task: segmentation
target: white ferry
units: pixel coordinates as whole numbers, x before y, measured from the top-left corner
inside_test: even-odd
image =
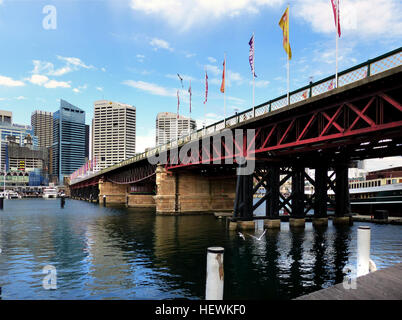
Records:
[[[52,198],[57,198],[58,196],[58,191],[56,187],[48,186],[50,187],[45,187],[43,190],[43,198],[47,199]]]

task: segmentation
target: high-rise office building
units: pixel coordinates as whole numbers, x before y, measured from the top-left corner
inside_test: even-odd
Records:
[[[108,167],[114,164],[127,159],[135,155],[136,141],[136,108],[130,105],[106,100],[94,101],[93,135],[92,139],[93,145],[92,149],[93,151],[92,158],[97,160],[97,167],[101,169]]]
[[[27,125],[22,125],[14,124],[10,122],[12,118],[11,113],[12,112],[8,112],[11,115],[7,115],[7,112],[8,111],[0,111],[1,114],[6,114],[6,116],[11,118],[4,121],[0,121],[0,169],[3,170],[5,165],[8,171],[9,170],[8,155],[8,145],[9,137],[16,137],[13,141],[22,146],[25,144],[27,139],[30,140],[34,149],[38,148],[38,138],[34,135],[34,131],[31,126]]]
[[[156,121],[156,146],[164,144],[175,138],[177,138],[190,133],[191,132],[196,129],[196,124],[195,120],[182,116],[177,117],[177,114],[169,112],[162,112],[158,113]]]
[[[39,110],[37,110],[32,113],[31,118],[31,125],[34,131],[34,135],[38,137],[38,146],[47,148],[52,146],[53,130],[53,113]]]
[[[59,184],[62,184],[65,176],[69,175],[79,168],[85,163],[86,145],[86,136],[85,113],[83,110],[61,99],[60,102],[60,109],[53,114],[53,133],[52,156],[52,166],[53,174],[58,176]]]

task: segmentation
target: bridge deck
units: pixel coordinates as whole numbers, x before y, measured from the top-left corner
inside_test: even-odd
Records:
[[[336,285],[298,298],[295,300],[402,300],[402,262],[391,267],[381,270],[376,271],[367,275],[357,278],[356,289],[345,289],[342,283]]]

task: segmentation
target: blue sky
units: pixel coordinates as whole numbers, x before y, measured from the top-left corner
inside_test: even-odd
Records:
[[[60,97],[86,111],[86,121],[90,125],[93,114],[93,102],[103,98],[134,105],[137,109],[137,152],[154,143],[154,130],[156,114],[162,111],[176,112],[177,106],[176,90],[182,88],[176,73],[184,77],[184,87],[180,94],[180,113],[187,116],[189,111],[187,90],[190,78],[193,90],[192,117],[201,122],[204,117],[204,68],[208,70],[209,92],[206,110],[208,123],[218,120],[224,115],[223,94],[219,93],[224,52],[227,56],[227,114],[250,108],[252,103],[252,79],[248,58],[249,50],[248,41],[255,32],[255,61],[256,75],[255,102],[258,104],[286,93],[286,56],[282,46],[282,33],[278,23],[288,2],[280,0],[84,0],[33,1],[0,0],[0,109],[13,111],[14,123],[29,124],[32,110],[57,111]],[[342,70],[401,46],[402,41],[402,3],[398,0],[341,0],[341,20],[342,36],[339,41],[339,69]],[[290,90],[306,85],[311,77],[316,81],[335,72],[335,29],[330,0],[290,0],[290,41],[293,55],[290,66],[291,73]],[[57,29],[48,30],[43,27],[43,20],[48,15],[42,12],[45,5],[53,5],[57,11]]]

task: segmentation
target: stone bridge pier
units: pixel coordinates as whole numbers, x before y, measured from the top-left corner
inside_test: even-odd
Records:
[[[221,174],[206,173],[187,170],[166,171],[164,167],[158,166],[156,170],[156,189],[158,193],[154,196],[157,214],[162,215],[197,214],[220,212],[232,212],[234,203],[236,187],[236,176],[229,173]]]

